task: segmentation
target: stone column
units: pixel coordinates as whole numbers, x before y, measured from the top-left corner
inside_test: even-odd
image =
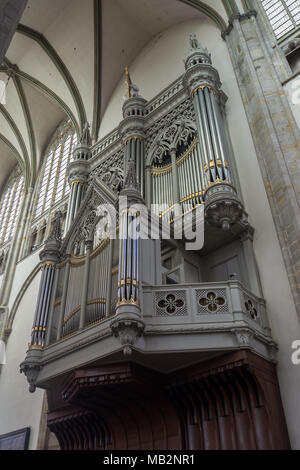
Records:
[[[255,10],[251,10],[242,15],[235,15],[231,18],[228,28],[222,35],[226,41],[236,75],[255,147],[274,221],[281,247],[291,288],[298,313],[300,318],[300,250],[299,243],[300,221],[300,133],[281,82],[283,73],[286,73],[287,65],[285,58],[279,56],[277,47],[273,48],[269,41],[269,37],[261,19]],[[258,2],[249,2],[252,6]]]
[[[212,65],[211,56],[208,51],[200,46],[195,35],[190,35],[190,47],[185,62],[186,73],[183,80],[185,88],[194,104],[200,149],[202,169],[206,186],[204,195],[206,219],[212,224],[219,226],[224,230],[230,230],[231,226],[240,221],[245,215],[243,207],[238,198],[230,170],[228,148],[220,107],[225,95],[221,90],[221,84],[218,72]]]

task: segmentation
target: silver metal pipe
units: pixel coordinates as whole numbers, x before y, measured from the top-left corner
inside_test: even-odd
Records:
[[[180,198],[180,200],[184,197],[183,194],[184,190],[183,192],[183,186],[182,169],[182,165],[179,165],[177,168],[179,179]]]
[[[192,155],[194,167],[195,167],[195,175],[197,183],[197,191],[198,193],[202,192],[203,188],[202,187],[202,183],[200,175],[200,169],[199,162],[197,154],[196,147],[193,150],[193,155]],[[202,202],[201,201],[201,196],[198,196],[198,203]]]
[[[66,264],[66,265],[63,288],[61,305],[58,324],[57,335],[57,341],[61,340],[63,326],[65,310],[67,297],[70,269],[70,260],[68,260]]]
[[[220,147],[217,133],[216,124],[213,112],[210,95],[212,94],[208,88],[205,88],[204,92],[205,102],[209,120],[209,125],[211,133],[211,136],[215,154],[216,162],[217,164],[217,159],[220,158]]]
[[[52,292],[51,299],[51,301],[49,309],[49,313],[47,329],[46,331],[45,344],[46,348],[50,343],[51,337],[51,331],[52,329],[54,312],[55,304],[57,290],[59,275],[59,269],[55,269],[55,274]]]
[[[132,275],[132,216],[130,212],[129,211],[127,218],[128,222],[127,241],[127,251],[126,272],[126,276],[125,280],[126,286],[126,300],[130,300],[131,291]],[[130,285],[128,282],[130,279]]]
[[[197,91],[194,96],[194,104],[196,120],[200,146],[201,152],[202,157],[203,155],[203,163],[202,167],[203,169],[205,162],[208,166],[209,162],[208,150],[205,136],[204,124],[203,122],[202,115],[200,107],[200,102],[199,97]]]
[[[44,306],[43,311],[41,316],[40,325],[41,326],[45,328],[47,323],[48,318],[50,301],[52,292],[54,278],[55,272],[55,268],[53,265],[49,265],[47,271],[48,269],[47,284],[46,289]]]
[[[80,183],[76,183],[76,199],[74,209],[73,218],[74,220],[77,214],[80,203],[81,188],[81,184]]]
[[[145,184],[144,179],[145,179],[144,172],[144,167],[145,163],[144,158],[144,141],[142,140],[143,141],[139,141],[140,149],[140,177],[141,193],[144,198],[144,188]]]
[[[135,146],[136,162],[136,174],[137,180],[139,184],[141,183],[140,178],[140,172],[141,174],[140,168],[141,164],[140,157],[140,141],[138,138],[135,142]]]
[[[73,210],[74,204],[74,200],[76,192],[76,188],[75,187],[76,183],[73,183],[71,186],[71,191],[68,208],[68,212],[66,225],[66,229],[65,234],[68,231],[72,223],[72,216],[74,209]]]
[[[182,183],[183,187],[182,196],[181,200],[185,198],[187,196],[187,192],[186,177],[184,169],[184,160],[181,164],[182,179]]]
[[[203,91],[198,89],[197,93],[199,100],[200,111],[204,128],[204,137],[206,142],[206,146],[208,154],[208,159],[209,161],[213,161],[215,160],[213,147],[211,139],[210,131],[208,117],[205,103]]]
[[[191,155],[189,154],[186,159],[188,170],[190,182],[191,194],[195,193],[195,185],[192,165],[191,160]]]
[[[146,204],[148,208],[150,208],[152,200],[152,184],[151,169],[152,168],[148,167],[146,169]]]
[[[190,157],[189,157],[192,169],[192,172],[194,184],[194,189],[193,193],[197,194],[199,191],[199,185],[197,181],[197,176],[195,160],[194,149],[191,153]],[[195,196],[194,198],[196,205],[199,201],[198,200],[198,196]]]
[[[161,202],[161,178],[160,174],[158,174],[157,179],[157,203],[160,204]],[[158,209],[158,213],[159,215],[159,211]]]
[[[178,177],[177,173],[176,156],[176,150],[172,150],[171,152],[172,172],[173,186],[174,202],[177,203],[178,203],[180,199],[179,196],[179,192]]]
[[[90,265],[90,259],[91,247],[89,243],[87,246],[86,259],[85,258],[84,272],[83,279],[82,292],[81,301],[80,318],[79,329],[83,329],[85,325],[86,317],[87,298],[88,290],[89,273]]]
[[[217,104],[216,99],[214,93],[210,93],[210,99],[212,107],[212,110],[214,117],[216,125],[216,130],[220,151],[220,157],[224,166],[225,166],[225,161],[228,161],[228,157],[226,147],[226,140],[225,133],[223,128],[223,124],[218,103]]]
[[[189,171],[187,163],[187,162],[186,158],[183,163],[183,168],[185,173],[186,189],[186,197],[190,195],[191,191],[190,178]]]
[[[163,173],[162,176],[162,203],[164,206],[167,202],[166,195],[166,173]]]
[[[169,188],[170,194],[170,205],[172,206],[175,202],[174,198],[173,183],[172,177],[172,173],[170,170],[169,175],[169,186],[170,190]]]
[[[108,262],[107,276],[106,297],[106,317],[108,317],[109,316],[111,312],[111,308],[112,280],[113,256],[114,248],[114,239],[111,238],[110,241],[109,245]]]

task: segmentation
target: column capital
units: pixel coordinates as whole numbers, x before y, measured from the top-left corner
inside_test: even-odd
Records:
[[[230,34],[234,27],[234,21],[237,20],[240,22],[247,20],[248,20],[252,17],[257,17],[258,13],[256,10],[250,10],[245,13],[241,14],[235,14],[230,17],[229,21],[228,26],[221,34],[222,37],[225,41],[227,36]]]

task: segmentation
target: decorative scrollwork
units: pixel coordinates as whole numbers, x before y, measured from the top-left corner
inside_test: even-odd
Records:
[[[102,180],[107,186],[115,192],[119,192],[123,187],[124,183],[124,170],[118,167],[113,167],[110,169],[103,175]]]
[[[165,129],[172,125],[180,117],[181,121],[183,119],[187,122],[195,123],[195,114],[194,110],[193,105],[190,99],[187,99],[171,111],[165,116],[160,119],[156,122],[150,127],[146,131],[146,151],[147,155],[151,155],[151,150],[158,135]],[[148,162],[149,165],[152,162]]]
[[[161,133],[155,140],[151,150],[150,151],[150,157],[151,163],[159,164],[166,163],[165,158],[170,152],[171,150],[176,149],[180,146],[182,147],[186,146],[187,147],[189,143],[191,138],[195,136],[196,132],[195,127],[195,123],[181,119],[174,122],[168,127],[161,132]]]
[[[114,192],[119,192],[123,188],[124,182],[124,153],[122,148],[118,152],[103,161],[96,169],[92,171],[90,175],[90,179],[97,177],[107,186]]]

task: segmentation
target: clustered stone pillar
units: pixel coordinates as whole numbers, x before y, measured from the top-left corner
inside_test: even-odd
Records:
[[[29,388],[30,392],[35,392],[35,382],[40,369],[39,362],[46,340],[49,335],[47,331],[49,314],[57,263],[58,263],[60,258],[61,238],[61,224],[60,222],[62,215],[60,211],[56,213],[52,231],[50,237],[46,240],[44,248],[40,255],[42,265],[41,269],[42,273],[36,307],[34,320],[30,342],[25,361],[20,366],[21,371],[25,374],[29,383]]]
[[[88,122],[86,124],[83,133],[74,151],[74,160],[70,163],[68,168],[69,178],[69,183],[71,188],[66,222],[65,233],[66,234],[77,215],[86,193],[89,170],[89,161],[91,153],[90,150],[91,140]]]
[[[183,80],[185,86],[194,105],[200,146],[201,162],[206,187],[204,195],[206,217],[209,222],[220,227],[225,230],[229,230],[231,225],[239,221],[244,214],[244,209],[238,198],[232,179],[230,170],[228,145],[226,140],[224,126],[221,114],[221,107],[226,98],[225,94],[221,91],[221,84],[218,72],[212,65],[211,56],[207,49],[201,48],[195,35],[190,35],[190,46],[185,63],[186,72]]]

